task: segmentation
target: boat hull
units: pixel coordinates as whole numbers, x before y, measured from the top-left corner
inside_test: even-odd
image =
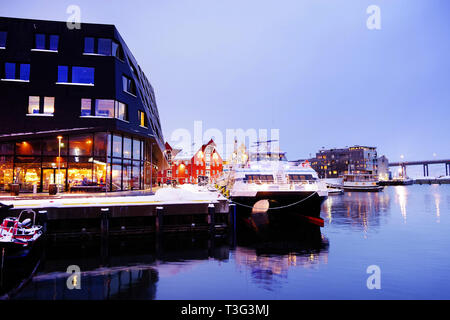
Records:
[[[382,186],[359,186],[361,187],[355,186],[343,186],[344,191],[349,192],[378,192],[383,190],[385,188]]]
[[[412,180],[389,180],[385,181],[381,181],[378,183],[382,186],[388,186],[405,185],[410,185],[414,184],[414,181]]]
[[[290,192],[281,192],[264,191],[258,192],[254,197],[238,196],[234,196],[229,199],[237,205],[237,213],[238,221],[241,230],[248,230],[260,233],[268,231],[285,231],[291,229],[300,231],[304,227],[308,228],[315,227],[319,228],[323,226],[323,219],[320,218],[320,211],[321,205],[326,199],[327,195],[321,195],[314,191]],[[254,210],[255,203],[262,200],[267,200],[269,204],[267,210]]]

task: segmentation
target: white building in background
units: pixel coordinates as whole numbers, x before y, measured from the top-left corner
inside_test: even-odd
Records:
[[[389,180],[391,177],[391,175],[389,171],[389,162],[385,155],[379,157],[377,163],[378,161],[378,175],[380,180]]]

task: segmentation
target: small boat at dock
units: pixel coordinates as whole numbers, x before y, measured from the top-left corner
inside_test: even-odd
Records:
[[[18,217],[9,217],[5,218],[0,226],[0,248],[17,249],[22,249],[26,247],[29,247],[35,243],[42,235],[42,226],[35,224],[36,218],[36,213],[32,210],[23,210]],[[33,214],[33,219],[27,218],[22,220],[23,214]]]
[[[362,174],[350,173],[343,176],[343,186],[344,191],[356,191],[371,192],[375,192],[382,191],[384,187],[380,185],[378,179],[374,175],[368,174]]]

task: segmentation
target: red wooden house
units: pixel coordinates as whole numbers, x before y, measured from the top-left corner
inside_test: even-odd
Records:
[[[191,183],[196,184],[200,181],[214,182],[223,173],[223,161],[216,148],[216,145],[212,138],[209,142],[201,146],[194,154],[178,149],[173,148],[166,142],[165,146],[166,148],[165,152],[169,164],[169,168],[158,172],[157,182],[163,184],[174,181],[179,184]]]

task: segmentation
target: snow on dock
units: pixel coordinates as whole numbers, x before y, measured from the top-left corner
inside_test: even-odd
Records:
[[[20,209],[59,208],[101,207],[128,206],[159,205],[189,204],[202,203],[216,203],[220,201],[226,201],[226,198],[217,191],[210,191],[205,187],[187,185],[183,185],[175,188],[171,187],[159,188],[154,195],[132,195],[112,197],[98,196],[88,196],[79,198],[59,197],[36,199],[19,199],[15,198],[10,200],[1,200],[2,203],[8,205],[12,204],[16,208]]]

